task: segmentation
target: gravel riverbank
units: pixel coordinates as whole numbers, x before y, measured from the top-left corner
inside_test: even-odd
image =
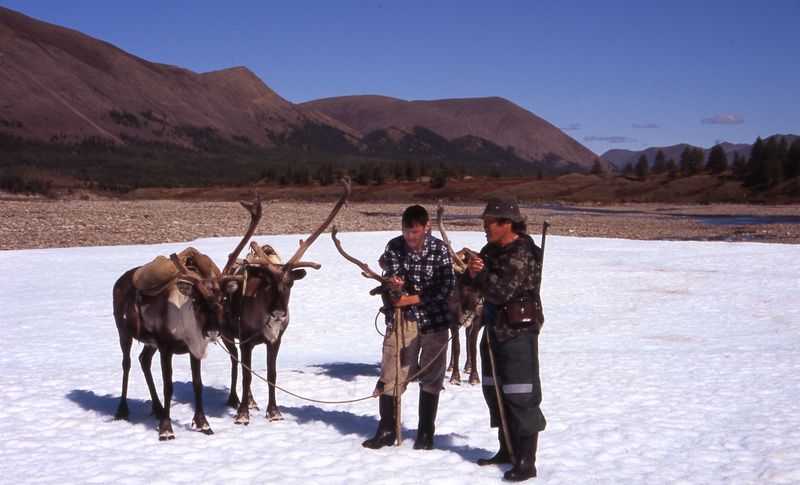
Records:
[[[248,222],[247,212],[237,203],[227,202],[156,200],[0,200],[0,250],[58,247],[120,245],[191,241],[198,238],[242,235]],[[614,206],[549,206],[523,207],[532,234],[539,234],[543,220],[550,221],[549,234],[570,236],[654,240],[703,240],[750,241],[800,244],[800,206],[626,204]],[[322,222],[334,203],[268,200],[264,203],[264,216],[256,232],[257,237],[272,234],[308,234]],[[399,217],[407,204],[354,202],[346,205],[334,221],[341,232],[399,230]],[[445,215],[446,229],[453,231],[482,231],[481,221],[476,217],[482,212],[483,204],[447,204]],[[759,217],[789,217],[790,222],[763,224],[745,223]],[[703,222],[736,216],[727,224]],[[435,218],[435,203],[423,203]]]

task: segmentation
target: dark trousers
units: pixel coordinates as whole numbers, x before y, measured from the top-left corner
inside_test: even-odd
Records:
[[[491,334],[498,377],[502,385],[502,391],[509,431],[511,437],[529,436],[545,429],[546,421],[540,407],[542,396],[539,372],[538,349],[538,334],[532,331],[522,333],[501,342]],[[501,423],[500,413],[496,394],[486,333],[491,331],[491,327],[486,326],[480,345],[480,352],[482,363],[483,394],[489,410],[491,427],[499,427]]]

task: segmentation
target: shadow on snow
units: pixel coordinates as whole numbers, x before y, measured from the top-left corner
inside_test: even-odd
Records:
[[[92,391],[81,389],[74,389],[65,396],[85,410],[93,411],[113,419],[120,401],[120,395],[99,395]],[[228,388],[220,389],[203,385],[203,394],[204,413],[209,417],[219,418],[230,414],[230,409],[226,404],[229,393]],[[128,421],[135,424],[140,424],[154,419],[151,413],[151,401],[148,394],[146,399],[131,398],[129,394],[127,398],[130,415]],[[173,386],[172,407],[177,403],[190,405],[194,408],[194,394],[191,382],[175,382]],[[158,388],[159,396],[163,400],[162,389]]]
[[[336,362],[309,366],[307,367],[321,369],[321,372],[316,372],[316,374],[338,379],[345,381],[352,381],[358,377],[362,376],[371,377],[380,377],[380,363],[371,364],[359,363]]]
[[[318,422],[331,426],[343,435],[358,435],[362,438],[353,438],[359,440],[369,438],[373,436],[378,423],[377,417],[359,415],[349,412],[324,409],[316,406],[309,405],[298,407],[282,407],[283,412],[292,416],[296,419],[298,424]],[[444,435],[436,434],[435,439],[435,449],[452,452],[462,457],[464,461],[473,462],[494,452],[494,450],[488,450],[455,443],[456,439],[465,437],[457,433],[450,433]],[[404,446],[411,446],[405,441],[411,438],[416,439],[416,429],[403,426]]]

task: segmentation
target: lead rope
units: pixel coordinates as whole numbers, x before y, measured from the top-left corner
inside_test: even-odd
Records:
[[[238,356],[235,356],[228,351],[223,345],[220,345],[218,341],[214,341],[214,343],[225,351],[230,357],[252,373],[252,374],[265,382],[269,385],[290,395],[299,399],[311,402],[326,404],[340,404],[353,403],[373,398],[374,396],[370,394],[370,395],[360,398],[350,400],[334,401],[319,400],[302,396],[287,390],[270,381],[239,360]],[[230,342],[229,340],[225,339],[225,340]]]
[[[217,341],[213,341],[219,347],[234,360],[248,370],[255,376],[269,385],[292,396],[305,401],[326,404],[344,404],[357,402],[373,398],[379,395],[374,392],[368,396],[350,400],[332,401],[319,400],[302,396],[287,390],[270,381],[242,362],[238,357],[232,354],[222,345]],[[404,386],[413,381],[433,364],[436,360],[447,348],[452,339],[452,334],[441,348],[429,362],[406,380],[403,384]],[[231,340],[221,335],[221,339],[231,343],[236,344],[235,340]],[[458,330],[462,328],[464,323],[467,319],[466,317],[460,324]]]

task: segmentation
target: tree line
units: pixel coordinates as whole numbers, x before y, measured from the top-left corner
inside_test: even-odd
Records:
[[[782,182],[800,176],[800,137],[789,144],[785,137],[770,137],[765,141],[759,136],[752,146],[749,156],[744,156],[735,150],[730,159],[721,144],[714,145],[708,152],[707,158],[702,148],[686,145],[683,150],[678,161],[673,158],[668,159],[660,148],[656,153],[651,163],[645,154],[641,154],[636,163],[628,163],[623,170],[624,175],[645,181],[651,174],[656,175],[666,174],[668,180],[695,175],[704,171],[710,174],[720,175],[728,171],[733,179],[742,181],[744,186],[756,190],[768,189]],[[603,173],[604,169],[601,161],[597,158],[590,173],[599,174]]]

